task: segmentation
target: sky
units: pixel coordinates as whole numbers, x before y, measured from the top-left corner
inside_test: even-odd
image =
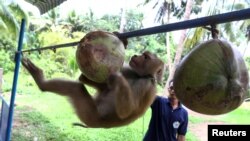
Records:
[[[104,0],[106,1],[100,0],[66,0],[66,1],[62,3],[59,7],[59,10],[60,8],[63,15],[68,13],[69,11],[74,10],[79,13],[83,13],[88,12],[88,11],[90,8],[99,16],[106,13],[108,14],[109,13],[119,12],[120,8],[124,6],[125,5],[132,8],[137,7],[135,6],[141,2],[139,1],[144,1],[142,0]],[[25,1],[26,0],[9,0],[9,2],[14,1],[21,4],[21,5],[34,12],[35,12],[35,14],[39,15],[38,9]]]
[[[95,16],[100,17],[104,15],[105,14],[119,14],[121,10],[122,7],[126,7],[128,9],[136,9],[141,11],[145,14],[145,18],[143,22],[145,27],[150,27],[155,25],[154,21],[154,17],[156,14],[156,10],[153,10],[152,5],[141,6],[137,6],[141,4],[146,0],[96,0],[68,0],[64,2],[59,6],[60,14],[64,18],[70,11],[74,10],[79,14],[84,14],[90,11],[88,10],[90,9],[94,12]],[[39,9],[23,0],[11,0],[9,1],[14,1],[20,4],[21,6],[30,11],[36,16],[39,17],[40,15]]]
[[[146,0],[67,0],[59,6],[60,14],[60,15],[65,16],[71,11],[74,10],[79,14],[84,14],[89,11],[90,8],[93,12],[94,12],[95,16],[100,17],[105,14],[119,14],[122,7],[126,7],[128,9],[136,9],[142,11],[144,14],[144,18],[143,22],[144,28],[150,27],[158,25],[159,24],[154,23],[154,18],[156,14],[157,11],[152,8],[154,3],[138,7],[138,5],[143,3]],[[38,9],[34,6],[28,3],[23,0],[8,0],[9,2],[14,1],[18,3],[26,9],[33,12],[38,18],[40,14],[40,13]],[[240,50],[242,54],[248,45],[245,43],[241,45]],[[247,48],[246,52],[248,52],[246,54],[250,55],[250,48]],[[174,35],[179,35],[179,31],[174,31]],[[199,15],[205,15],[204,11],[208,11],[207,10],[203,10],[203,12]],[[177,36],[176,41],[178,41],[178,36]],[[204,8],[209,8],[205,6]],[[192,17],[193,19],[196,17]],[[175,21],[173,22],[177,22],[179,21]]]
[[[70,10],[76,9],[76,12],[81,13],[88,12],[90,8],[95,12],[96,16],[101,16],[104,14],[110,14],[119,13],[121,8],[125,6],[129,8],[136,8],[136,7],[142,0],[105,0],[81,0],[81,2],[78,0],[68,0],[59,7],[66,10],[61,11],[67,13],[69,9]]]

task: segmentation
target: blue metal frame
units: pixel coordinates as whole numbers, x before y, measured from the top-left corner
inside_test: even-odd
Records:
[[[0,96],[1,97],[2,105],[1,103],[2,108],[1,106],[1,111],[0,126],[0,141],[6,141],[7,134],[7,130],[8,122],[7,124],[9,112],[9,106],[8,104],[2,96]]]
[[[250,8],[248,8],[246,9],[240,10],[226,13],[209,16],[195,19],[188,20],[180,22],[172,23],[158,26],[147,28],[137,30],[129,32],[117,34],[121,38],[129,38],[148,35],[154,34],[167,32],[185,29],[190,28],[201,27],[203,26],[214,25],[229,22],[242,20],[246,19],[250,19]],[[61,44],[50,46],[40,48],[24,50],[21,52],[28,52],[45,50],[50,49],[54,49],[58,48],[74,46],[78,45],[79,41],[75,42],[74,42],[63,44]]]
[[[14,109],[14,105],[16,93],[18,78],[19,71],[21,58],[21,54],[20,51],[22,50],[23,40],[25,28],[25,21],[26,20],[22,19],[20,31],[19,37],[18,46],[17,52],[15,56],[15,68],[13,81],[11,95],[10,103],[9,108],[7,130],[6,137],[6,141],[10,141],[11,136],[11,132],[13,117]]]
[[[122,38],[129,38],[133,37],[142,36],[160,33],[173,31],[190,28],[200,27],[204,26],[213,25],[230,22],[235,21],[243,20],[246,19],[250,19],[250,8],[246,9],[231,12],[220,14],[209,16],[204,17],[195,19],[188,20],[180,22],[172,23],[164,25],[157,26],[149,28],[141,29],[142,30],[137,30],[125,33],[121,33],[120,36]]]

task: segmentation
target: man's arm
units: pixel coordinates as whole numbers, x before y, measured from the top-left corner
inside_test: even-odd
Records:
[[[185,141],[185,135],[178,135],[177,137],[177,141]]]
[[[177,137],[177,141],[185,141],[185,135],[187,131],[188,123],[188,114],[186,110],[185,109],[185,114],[183,115],[184,121],[185,122],[181,123],[180,127],[178,129]]]

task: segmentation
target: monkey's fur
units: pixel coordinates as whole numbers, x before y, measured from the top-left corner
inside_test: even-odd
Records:
[[[121,70],[121,72],[110,75],[106,83],[97,83],[88,79],[83,75],[79,76],[79,81],[75,81],[59,79],[52,79],[48,80],[44,78],[43,71],[28,59],[22,59],[22,63],[34,79],[41,91],[46,91],[55,93],[69,98],[79,118],[87,127],[98,128],[108,128],[126,125],[132,122],[141,116],[148,108],[152,103],[155,97],[156,91],[156,82],[161,80],[163,73],[163,62],[155,55],[149,52],[144,52],[143,54],[138,56],[134,55],[129,62],[130,67],[126,67]],[[97,94],[93,98],[89,93],[85,87],[85,84],[93,87],[97,89]]]

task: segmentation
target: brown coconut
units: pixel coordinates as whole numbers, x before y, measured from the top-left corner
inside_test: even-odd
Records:
[[[227,41],[217,39],[213,39],[199,45],[193,49],[190,53],[183,58],[179,65],[178,65],[174,75],[174,89],[179,100],[187,107],[192,110],[203,114],[214,115],[222,114],[227,113],[239,107],[247,96],[248,85],[249,81],[249,77],[247,68],[241,54],[237,49],[232,47]]]
[[[125,47],[122,41],[114,34],[109,32],[99,31],[92,31],[94,32],[90,32],[83,37],[80,42],[77,48],[76,54],[76,58],[79,68],[84,75],[89,79],[93,81],[101,83],[106,81],[107,78],[111,73],[119,71],[122,67],[124,62],[125,52]]]

